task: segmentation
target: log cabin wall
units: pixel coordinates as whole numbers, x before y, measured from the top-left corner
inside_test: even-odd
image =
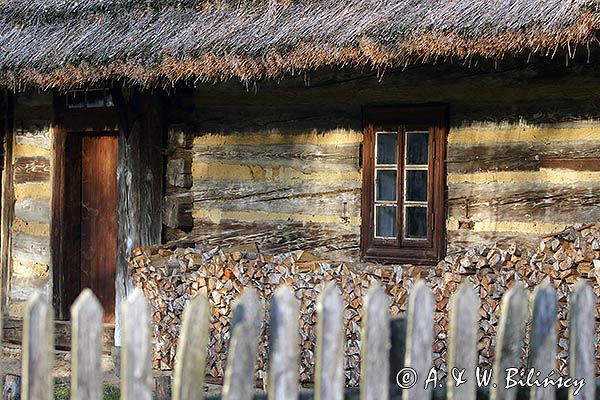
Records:
[[[355,262],[359,260],[360,186],[361,107],[367,105],[442,103],[449,105],[449,131],[447,143],[447,251],[452,254],[481,243],[505,244],[516,240],[526,245],[539,242],[539,236],[559,230],[572,223],[590,223],[600,220],[600,158],[600,78],[592,62],[568,66],[562,61],[534,62],[524,65],[483,65],[471,68],[448,65],[411,67],[404,71],[386,73],[381,79],[374,75],[348,72],[315,73],[278,82],[267,82],[248,88],[234,82],[214,85],[200,85],[195,89],[178,88],[170,97],[168,111],[172,135],[192,134],[193,138],[190,193],[193,198],[193,237],[203,246],[257,245],[261,251],[269,253],[306,249],[325,258]],[[171,230],[171,239],[179,236]]]
[[[39,290],[51,300],[52,288],[50,235],[51,195],[52,134],[51,129],[53,116],[52,93],[48,92],[29,91],[15,95],[14,106],[14,126],[12,168],[12,182],[14,205],[12,212],[10,234],[9,275],[8,308],[8,315],[21,317],[25,303],[32,295],[35,290]]]

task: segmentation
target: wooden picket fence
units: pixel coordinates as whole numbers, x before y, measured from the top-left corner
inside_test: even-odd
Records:
[[[267,398],[273,400],[286,400],[312,398],[319,400],[340,400],[346,398],[359,398],[363,400],[386,400],[390,397],[415,400],[445,397],[456,400],[473,400],[482,394],[473,376],[478,360],[477,347],[479,302],[470,283],[464,283],[453,296],[450,308],[449,355],[448,371],[465,369],[467,381],[457,387],[454,375],[450,372],[443,389],[424,386],[424,379],[431,373],[434,298],[423,281],[415,283],[410,295],[404,342],[403,370],[390,370],[390,349],[394,347],[387,295],[377,283],[371,288],[365,299],[362,321],[361,376],[360,389],[352,391],[344,388],[344,304],[336,286],[327,283],[318,297],[315,389],[300,389],[298,379],[299,328],[298,323],[299,302],[287,287],[280,287],[273,297],[270,309],[270,351]],[[548,283],[541,284],[533,293],[531,312],[528,306],[527,291],[517,282],[503,298],[495,352],[493,382],[504,382],[507,368],[522,366],[522,347],[528,315],[532,315],[530,328],[528,365],[546,376],[555,366],[557,313],[556,292]],[[231,336],[221,398],[227,400],[247,400],[266,397],[256,394],[255,366],[264,307],[254,289],[246,289],[237,300],[232,323]],[[100,400],[102,395],[101,369],[100,365],[103,311],[92,291],[84,290],[72,307],[72,363],[71,400]],[[142,292],[135,290],[123,305],[121,377],[121,398],[128,400],[151,400],[153,383],[151,348],[151,312]],[[29,303],[25,316],[23,349],[22,398],[28,400],[51,400],[53,396],[52,364],[53,360],[53,310],[42,296],[36,295]],[[185,309],[171,395],[174,400],[196,400],[204,397],[205,360],[210,318],[207,298],[198,295]],[[589,286],[582,281],[575,286],[570,301],[570,349],[569,375],[587,382],[576,397],[573,386],[569,389],[568,398],[595,399],[595,295]],[[495,400],[517,398],[517,389],[498,384],[484,394]],[[556,387],[532,387],[526,398],[555,400]],[[417,384],[410,386],[411,374],[401,374],[412,370],[419,379]],[[389,384],[396,381],[407,388],[401,391]]]

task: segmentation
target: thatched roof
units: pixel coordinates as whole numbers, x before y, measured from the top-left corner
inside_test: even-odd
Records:
[[[0,84],[7,86],[30,84],[43,87],[64,87],[120,78],[148,86],[171,83],[184,79],[216,81],[234,78],[249,80],[278,77],[288,74],[324,67],[358,66],[382,69],[438,59],[500,58],[508,54],[533,53],[551,54],[558,48],[574,49],[578,45],[594,42],[600,22],[600,3],[596,0],[272,0],[214,0],[0,0]]]

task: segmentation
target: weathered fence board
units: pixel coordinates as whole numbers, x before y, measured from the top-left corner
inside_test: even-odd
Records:
[[[255,289],[245,289],[237,301],[231,326],[231,336],[225,374],[223,390],[223,400],[252,400],[255,384],[255,369],[262,317],[262,306]]]
[[[433,295],[423,280],[416,282],[409,297],[408,322],[407,331],[405,365],[408,369],[398,378],[404,380],[404,384],[407,388],[403,393],[403,400],[419,400],[431,397],[432,387],[430,386],[426,388],[424,384],[424,377],[428,377],[432,363],[433,322],[434,302]],[[410,386],[406,379],[413,379],[417,380],[416,384]]]
[[[517,387],[511,387],[507,388],[505,384],[509,368],[519,368],[521,365],[520,354],[523,341],[527,308],[527,300],[523,285],[517,282],[504,296],[501,306],[501,314],[494,358],[493,377],[492,381],[496,384],[491,388],[491,400],[512,400],[516,399],[517,393]]]
[[[102,400],[102,378],[101,363],[103,308],[90,289],[84,289],[71,307],[72,329],[72,361],[71,400]]]
[[[175,366],[174,377],[173,400],[202,399],[204,394],[204,382],[210,313],[207,297],[197,295],[187,306],[184,312],[178,347],[178,355]]]
[[[40,293],[36,293],[28,304],[25,312],[24,329],[22,375],[23,380],[22,391],[22,400],[53,400],[52,386],[53,382],[52,366],[53,362],[53,326],[54,312],[44,297]]]
[[[596,300],[595,296],[590,286],[584,280],[578,280],[571,295],[569,311],[569,320],[570,336],[569,351],[570,355],[569,362],[569,370],[570,376],[574,379],[582,379],[586,383],[579,392],[575,395],[575,388],[571,387],[569,391],[569,398],[591,400],[595,398],[595,367],[594,363],[595,353],[595,322]]]
[[[361,331],[361,373],[360,388],[344,388],[344,303],[335,283],[327,283],[318,296],[315,389],[299,389],[298,370],[299,333],[298,329],[299,303],[288,287],[280,287],[273,296],[270,312],[270,354],[267,394],[255,391],[255,367],[264,307],[255,289],[246,289],[236,301],[223,389],[220,400],[309,400],[335,400],[440,399],[457,400],[529,398],[533,400],[595,399],[596,390],[594,349],[596,297],[590,286],[580,280],[572,292],[569,305],[570,327],[569,378],[551,374],[555,367],[557,308],[556,290],[546,281],[533,292],[528,359],[523,359],[522,347],[527,319],[527,296],[522,284],[517,283],[503,297],[492,379],[488,387],[476,387],[477,348],[479,300],[470,281],[463,283],[452,297],[449,307],[450,314],[448,375],[444,383],[433,376],[440,366],[432,367],[433,295],[423,281],[417,281],[410,293],[407,319],[390,320],[389,299],[379,284],[373,284],[364,300]],[[28,303],[25,316],[22,371],[23,385],[17,376],[7,374],[4,384],[3,399],[52,400],[53,320],[52,309],[43,296],[37,293]],[[206,296],[198,296],[187,304],[184,312],[172,393],[169,376],[158,377],[164,390],[159,392],[155,387],[155,398],[186,400],[203,398],[209,322],[211,318]],[[102,307],[90,290],[84,290],[72,307],[72,367],[71,400],[101,400]],[[151,360],[151,322],[149,305],[139,290],[134,290],[123,305],[123,344],[121,370],[121,400],[151,400],[153,395]],[[505,387],[510,369],[513,382],[525,377],[521,373],[525,360],[529,371],[533,370],[536,378],[571,379],[564,387],[517,384],[510,388]]]
[[[279,287],[272,299],[271,310],[270,360],[270,366],[268,376],[268,400],[290,400],[298,398],[299,390],[298,368],[299,356],[299,300],[294,297],[288,286]]]
[[[122,346],[123,344],[121,367],[121,400],[152,400],[152,384],[151,329],[149,305],[140,290],[136,289],[130,295],[124,303],[122,309],[123,315]]]
[[[475,369],[477,365],[477,339],[478,327],[477,320],[479,305],[479,298],[475,293],[473,285],[467,280],[452,297],[450,308],[450,327],[448,352],[449,350],[448,369],[449,373],[447,387],[447,394],[448,400],[476,400],[476,384]]]
[[[328,283],[319,295],[317,305],[317,334],[315,380],[315,400],[342,400],[344,395],[344,345],[345,341],[343,325],[343,307],[341,295],[334,283]]]
[[[557,302],[555,289],[546,281],[542,285],[535,289],[533,296],[533,311],[529,343],[530,345],[528,367],[540,372],[540,376],[544,377],[548,376],[552,371],[556,369],[556,358],[555,360],[557,341],[556,331],[557,317]],[[535,386],[531,388],[530,395],[530,400],[555,400],[555,388],[551,386],[543,387]]]
[[[387,384],[389,380],[390,368],[388,355],[391,347],[390,334],[389,298],[380,285],[376,284],[370,288],[366,297],[362,319],[361,342],[361,387],[360,396],[361,400],[387,400],[389,393]]]

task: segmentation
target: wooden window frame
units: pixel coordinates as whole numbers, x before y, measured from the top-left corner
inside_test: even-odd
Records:
[[[383,263],[433,265],[441,260],[445,253],[445,218],[446,214],[445,147],[447,131],[447,107],[439,105],[426,105],[422,106],[402,106],[368,107],[363,108],[363,148],[362,152],[363,166],[361,245],[361,255],[364,261]],[[404,136],[402,132],[429,129],[428,200],[428,232],[426,240],[403,239],[403,223],[399,220],[404,218],[404,208],[401,202],[403,186],[404,164]],[[397,169],[398,200],[397,207],[397,237],[393,239],[375,238],[374,214],[375,210],[375,158],[376,132],[395,132],[399,133]]]

